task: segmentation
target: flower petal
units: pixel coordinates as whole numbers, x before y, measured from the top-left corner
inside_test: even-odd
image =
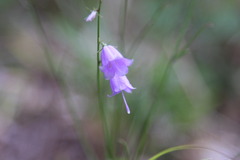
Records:
[[[122,54],[114,47],[110,45],[104,47],[106,47],[106,51],[107,49],[114,57],[114,59],[121,58],[123,58]]]
[[[115,76],[111,79],[110,80],[110,84],[113,94],[115,95],[121,92],[121,91],[125,91],[129,93],[131,93],[131,90],[134,89],[135,89],[130,83],[126,76]]]
[[[126,66],[131,66],[134,60],[132,59],[123,58],[122,61]]]
[[[128,68],[125,64],[123,59],[125,58],[120,58],[122,59],[118,59],[111,62],[112,63],[112,67],[114,68],[116,75],[121,76],[123,76],[127,74],[128,72]]]
[[[115,75],[115,70],[112,66],[110,62],[108,65],[104,66],[100,66],[100,69],[104,74],[105,79],[108,80],[114,77]]]
[[[88,17],[85,18],[85,21],[88,22],[93,20],[93,18],[94,20],[97,14],[97,11],[93,10]]]
[[[130,83],[126,76],[122,76],[120,79],[121,83],[125,85],[124,91],[126,88],[131,89],[137,89],[133,87]]]

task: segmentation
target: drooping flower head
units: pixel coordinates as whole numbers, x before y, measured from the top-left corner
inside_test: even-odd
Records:
[[[132,93],[132,89],[135,89],[130,83],[126,76],[115,76],[111,79],[110,80],[110,86],[112,90],[112,95],[109,96],[113,96],[123,91],[124,91],[128,93]]]
[[[128,92],[126,93],[131,93],[133,89],[135,89],[130,83],[126,76],[116,76],[118,75],[114,76],[111,80],[110,78],[110,84],[112,91],[112,95],[110,95],[110,97],[115,95],[119,93],[122,93],[122,95],[126,108],[128,114],[130,114],[130,110],[123,92],[124,91]]]
[[[123,76],[127,74],[128,72],[128,66],[130,66],[133,62],[133,60],[125,58],[122,55],[117,49],[110,45],[107,45],[103,47],[101,54],[101,59],[102,65],[100,68],[100,70],[104,73],[105,79],[109,80],[110,79],[114,77],[115,75],[119,76]]]
[[[85,18],[85,20],[86,22],[93,21],[97,15],[97,11],[95,10],[93,10],[88,17]]]
[[[104,74],[106,80],[110,80],[110,86],[112,90],[112,95],[110,95],[110,97],[120,93],[122,93],[122,95],[126,108],[128,114],[130,114],[130,110],[125,98],[123,90],[124,91],[128,93],[131,93],[133,89],[135,89],[130,83],[126,76],[126,75],[128,72],[128,68],[133,62],[133,60],[125,58],[122,55],[117,49],[110,45],[105,45],[102,50],[101,55],[101,62],[102,66],[100,66],[100,69]]]

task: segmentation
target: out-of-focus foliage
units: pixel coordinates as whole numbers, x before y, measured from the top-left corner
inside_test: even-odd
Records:
[[[201,141],[203,145],[209,146],[234,157],[239,151],[239,140],[240,104],[240,2],[236,0],[128,0],[125,28],[124,24],[124,0],[113,1],[109,0],[103,0],[101,18],[101,40],[117,47],[123,53],[125,57],[134,59],[134,63],[130,68],[128,78],[136,89],[132,94],[125,94],[133,114],[127,115],[121,97],[117,96],[110,98],[106,97],[111,93],[109,82],[101,78],[104,102],[114,153],[120,158],[135,159],[140,158],[146,159],[164,148],[177,145]],[[16,159],[20,160],[41,159],[86,159],[94,155],[87,148],[87,143],[97,156],[103,159],[104,146],[99,111],[97,103],[96,70],[96,20],[87,24],[84,19],[92,10],[97,8],[98,0],[0,0],[0,154],[0,160]],[[168,157],[172,159],[192,159],[206,158],[204,154],[187,152],[187,154],[173,154]],[[128,146],[130,155],[125,151],[124,143]],[[37,150],[28,146],[40,146]]]

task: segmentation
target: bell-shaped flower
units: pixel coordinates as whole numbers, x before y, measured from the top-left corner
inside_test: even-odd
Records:
[[[126,76],[116,76],[118,75],[114,76],[111,80],[110,78],[110,84],[112,91],[112,95],[110,95],[110,97],[115,95],[119,93],[122,93],[122,95],[126,108],[128,114],[130,114],[130,110],[123,92],[124,91],[128,93],[131,93],[133,89],[137,89],[133,87],[130,83]]]
[[[114,77],[115,75],[118,76],[123,76],[127,74],[128,72],[128,68],[133,62],[133,60],[125,58],[122,55],[117,49],[110,45],[107,45],[103,47],[101,54],[101,58],[102,66],[100,66],[100,70],[104,73],[105,79],[109,80],[110,79]]]
[[[95,10],[93,10],[88,17],[85,18],[85,20],[86,22],[93,21],[97,15],[97,11]]]

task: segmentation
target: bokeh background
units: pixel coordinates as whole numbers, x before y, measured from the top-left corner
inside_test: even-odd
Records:
[[[125,57],[134,59],[134,63],[130,68],[128,77],[133,86],[137,88],[132,94],[125,94],[132,113],[127,116],[121,95],[110,98],[106,96],[111,93],[108,82],[101,76],[102,94],[111,142],[111,147],[116,159],[147,159],[164,149],[182,144],[193,144],[216,150],[191,150],[175,152],[165,156],[166,159],[179,160],[226,160],[226,155],[235,160],[239,160],[240,146],[240,17],[240,0],[119,0],[117,1],[103,0],[101,18],[101,40],[118,48]],[[92,10],[98,8],[98,0],[0,0],[0,160],[64,160],[105,159],[105,148],[102,123],[97,101],[96,62],[96,20],[87,23],[83,20]]]

